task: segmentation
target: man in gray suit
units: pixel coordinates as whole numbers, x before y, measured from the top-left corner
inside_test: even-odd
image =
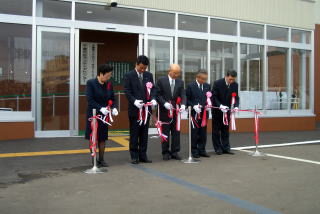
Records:
[[[160,77],[157,81],[157,100],[159,104],[160,108],[160,121],[167,123],[162,125],[162,130],[164,135],[168,136],[167,141],[164,140],[162,143],[162,154],[164,160],[168,160],[172,159],[181,160],[181,158],[178,153],[180,150],[180,129],[177,130],[177,111],[181,112],[185,110],[186,100],[186,96],[184,88],[184,82],[180,79],[178,79],[181,73],[180,65],[176,64],[171,64],[167,76]],[[170,140],[170,133],[171,135],[171,152],[169,148]],[[178,106],[175,105],[178,104]]]

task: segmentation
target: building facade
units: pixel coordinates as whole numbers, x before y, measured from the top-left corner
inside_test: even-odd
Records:
[[[194,80],[198,69],[208,69],[210,85],[215,80],[223,77],[228,69],[238,70],[239,93],[241,102],[240,109],[259,109],[263,114],[261,118],[261,131],[300,130],[313,130],[320,119],[320,12],[320,1],[306,0],[232,0],[228,1],[214,0],[161,0],[119,0],[117,8],[108,6],[109,0],[84,1],[80,0],[0,0],[0,140],[38,137],[77,136],[82,134],[85,126],[86,99],[84,94],[86,80],[95,76],[98,64],[109,63],[115,67],[113,76],[120,112],[117,122],[112,128],[118,130],[127,130],[127,101],[124,95],[122,81],[124,73],[133,67],[137,55],[144,54],[150,58],[150,70],[156,79],[166,74],[169,63],[179,63],[182,68],[182,78],[186,84]],[[252,114],[241,111],[237,116],[237,131],[251,131],[253,127]],[[185,130],[187,121],[183,120]]]

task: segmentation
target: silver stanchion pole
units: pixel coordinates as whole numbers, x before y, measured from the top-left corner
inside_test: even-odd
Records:
[[[259,141],[259,128],[258,119],[257,106],[255,105],[254,119],[255,123],[255,136],[256,134],[255,139],[256,139],[255,142],[255,151],[248,154],[251,156],[256,157],[266,157],[266,154],[262,152],[261,153],[258,149]]]
[[[192,157],[191,150],[191,125],[192,127],[191,120],[191,106],[188,107],[189,119],[188,123],[189,131],[188,139],[189,143],[189,155],[188,159],[182,160],[183,163],[199,163],[200,161],[201,160],[197,160]]]
[[[96,132],[96,124],[97,120],[95,116],[96,116],[96,109],[93,109],[93,117],[91,122],[93,123],[92,138],[94,142],[95,148],[92,148],[92,152],[95,152],[95,155],[93,157],[93,167],[84,171],[84,173],[89,174],[96,174],[105,172],[103,171],[97,167],[96,150],[97,143],[96,140],[97,133]]]

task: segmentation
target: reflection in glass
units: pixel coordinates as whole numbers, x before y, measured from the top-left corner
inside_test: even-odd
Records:
[[[71,19],[71,2],[60,1],[52,0],[37,0],[37,9],[36,13],[38,17],[56,18],[61,19]]]
[[[179,38],[178,43],[178,64],[181,65],[182,70],[184,75],[184,80],[186,85],[191,82],[195,80],[195,76],[196,72],[200,69],[207,69],[207,57],[208,59],[207,52],[207,40],[190,39],[184,38]]]
[[[152,11],[148,11],[148,16],[147,20],[148,22],[147,26],[150,27],[164,28],[173,29],[175,28],[175,14],[169,13],[160,12]]]
[[[286,28],[277,27],[271,26],[267,26],[267,39],[272,40],[284,41],[288,41],[288,29]]]
[[[311,33],[308,31],[299,30],[295,29],[292,29],[291,32],[291,38],[292,42],[299,43],[303,43],[310,44]]]
[[[153,73],[155,74],[155,79],[156,81],[159,77],[167,75],[169,66],[170,64],[170,42],[168,41],[154,40],[150,39],[148,42],[149,47],[148,52],[149,53],[150,65],[149,70]]]
[[[243,102],[240,102],[241,108],[246,109],[250,109],[255,108],[256,104],[258,109],[263,109],[263,53],[264,47],[259,45],[241,44],[240,49],[241,47],[241,73],[240,94],[240,98]]]
[[[194,16],[184,15],[179,15],[178,18],[178,29],[181,30],[191,31],[202,32],[208,32],[207,25],[208,18]]]
[[[227,42],[215,41],[211,41],[211,77],[210,75],[211,80],[210,83],[212,83],[216,80],[224,77],[227,71],[230,70],[237,70],[237,44],[235,43]]]
[[[288,49],[284,48],[276,47],[268,47],[267,55],[268,61],[268,79],[266,99],[266,108],[273,110],[283,110],[288,108],[288,101],[287,72],[287,53]]]
[[[1,0],[0,13],[6,14],[23,15],[28,16],[32,16],[32,0]]]
[[[241,36],[246,37],[258,38],[263,39],[264,37],[264,26],[262,25],[247,23],[240,23],[240,28]]]
[[[211,19],[211,33],[217,34],[232,35],[237,35],[237,22],[235,21],[224,20],[216,19]]]
[[[310,87],[309,83],[310,79],[310,51],[294,49],[292,51],[292,76],[293,80],[292,84],[291,105],[291,109],[309,109],[310,107],[309,103],[310,97]]]
[[[32,27],[28,25],[8,24],[0,23],[0,29],[2,29],[0,35],[0,108],[5,108],[11,111],[31,111],[31,67],[32,61],[31,57],[32,47]]]
[[[42,117],[42,130],[69,130],[69,88],[70,66],[70,36],[68,33],[42,32],[41,60],[41,77],[42,83],[41,87]]]
[[[103,22],[119,24],[135,25],[139,26],[143,26],[144,15],[144,11],[142,10],[117,7],[112,7],[112,8],[101,5],[96,5],[80,3],[77,3],[76,6],[75,19],[77,20],[90,21],[99,22]]]

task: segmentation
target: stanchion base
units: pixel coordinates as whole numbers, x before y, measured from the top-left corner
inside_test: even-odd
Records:
[[[249,156],[258,157],[264,157],[268,156],[264,153],[257,150],[256,150],[253,152],[249,153]]]
[[[193,157],[189,157],[189,158],[181,161],[184,163],[198,163],[202,160],[198,160],[191,158]]]
[[[107,171],[106,169],[102,170],[99,168],[95,166],[90,169],[85,170],[84,173],[89,174],[98,174],[103,173]]]

